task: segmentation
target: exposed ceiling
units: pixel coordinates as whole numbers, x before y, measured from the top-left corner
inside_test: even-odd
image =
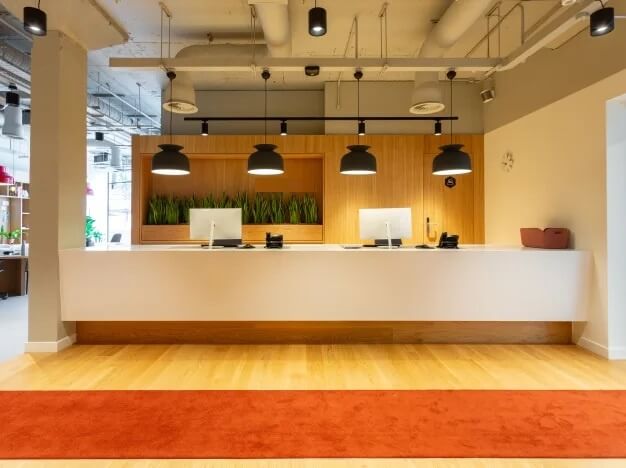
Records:
[[[328,33],[321,38],[308,35],[307,12],[313,5],[313,0],[289,0],[292,57],[338,57],[355,55],[354,35],[349,42],[354,16],[359,17],[359,33],[358,48],[360,57],[378,57],[385,53],[390,57],[415,57],[434,23],[449,6],[452,0],[346,0],[339,1],[320,0],[317,5],[326,8],[328,16]],[[208,34],[218,39],[229,33],[234,39],[226,42],[248,42],[251,35],[251,17],[248,0],[165,0],[164,3],[172,14],[170,51],[172,57],[189,45],[209,44]],[[92,64],[103,71],[108,71],[108,57],[159,57],[161,53],[161,11],[158,0],[98,0],[100,5],[129,33],[130,39],[128,43],[91,53]],[[196,89],[262,89],[262,80],[251,72],[196,73],[191,74]],[[446,53],[446,57],[464,57],[486,33],[488,22],[493,27],[497,21],[497,14],[504,15],[517,4],[516,0],[493,1],[494,9],[490,18],[483,18],[453,47]],[[520,44],[520,13],[512,12],[502,25],[498,34],[492,37],[489,48],[490,56],[503,56]],[[323,72],[316,78],[305,77],[303,73],[274,73],[270,84],[274,89],[322,89],[324,82],[338,80],[338,72],[328,73]],[[524,0],[525,29],[532,28],[537,21],[560,5],[560,0]],[[165,81],[163,74],[151,72],[132,72],[127,78],[141,83],[146,90],[156,95]],[[413,80],[413,72],[385,72],[363,78],[367,80]],[[165,44],[163,55],[168,56],[168,24],[166,16],[163,29]],[[385,21],[379,16],[385,3],[387,4],[387,46],[385,47]],[[471,56],[487,57],[487,40]],[[257,22],[257,34],[263,34]],[[472,74],[460,76],[472,79]],[[344,74],[341,79],[352,79]],[[249,54],[252,61],[252,46]]]

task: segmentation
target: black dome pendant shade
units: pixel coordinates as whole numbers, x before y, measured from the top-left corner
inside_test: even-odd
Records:
[[[340,164],[340,173],[347,175],[367,175],[376,174],[377,170],[376,157],[367,151],[371,147],[367,145],[351,145],[347,147],[350,151],[342,157]]]
[[[248,161],[248,173],[254,175],[278,175],[284,173],[284,165],[282,156],[274,150],[278,147],[272,144],[267,144],[267,81],[271,76],[269,70],[265,69],[261,75],[264,80],[264,143],[255,145],[256,151],[249,156]],[[281,123],[281,135],[283,129]],[[285,124],[285,133],[286,131],[286,122]]]
[[[432,170],[432,175],[453,175],[466,174],[472,172],[470,155],[460,149],[465,145],[459,144],[447,144],[439,147],[443,151],[435,157],[433,161]]]
[[[440,146],[441,152],[434,158],[432,166],[432,174],[444,176],[466,174],[472,172],[471,161],[469,154],[461,150],[463,144],[449,144]],[[450,113],[452,117],[452,105],[453,101],[452,96],[452,82],[456,75],[455,70],[449,70],[446,75],[450,82]],[[451,119],[450,124],[450,136],[451,142],[453,135],[453,122]]]
[[[308,17],[309,35],[317,37],[322,36],[326,34],[327,30],[327,17],[325,8],[317,7],[316,2],[314,8],[310,9],[308,13]]]
[[[186,155],[180,152],[184,147],[172,143],[172,136],[173,114],[170,110],[169,134],[171,143],[158,145],[161,151],[153,155],[152,160],[152,167],[151,172],[160,175],[177,176],[190,174],[190,166],[189,161]],[[173,81],[177,75],[172,71],[168,71],[167,76],[170,82],[170,96],[172,95],[173,85]]]
[[[340,165],[340,173],[346,175],[371,175],[377,173],[377,164],[375,156],[367,151],[371,147],[367,145],[356,144],[347,146],[348,152],[341,158]],[[357,81],[357,120],[358,118],[357,142],[360,142],[360,136],[365,134],[365,125],[364,121],[360,119],[360,80],[363,75],[362,71],[357,69],[354,76]]]
[[[47,16],[45,12],[39,8],[40,2],[39,0],[37,8],[33,7],[24,7],[23,12],[23,27],[25,31],[37,36],[46,36],[47,32]]]
[[[183,146],[172,144],[162,144],[158,147],[163,150],[155,154],[152,159],[152,173],[163,175],[186,175],[190,173],[189,159],[179,151],[183,149]]]
[[[276,175],[284,173],[284,165],[282,156],[273,150],[277,149],[277,145],[262,143],[253,146],[258,150],[251,154],[248,159],[248,173],[255,175]]]

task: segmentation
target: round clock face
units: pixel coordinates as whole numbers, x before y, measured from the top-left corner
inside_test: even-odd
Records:
[[[510,172],[513,168],[514,164],[514,158],[512,152],[507,152],[503,154],[501,164],[502,169],[506,172]]]

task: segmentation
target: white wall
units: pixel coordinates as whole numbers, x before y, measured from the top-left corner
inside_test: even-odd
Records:
[[[576,328],[575,334],[580,344],[598,353],[609,356],[614,345],[613,336],[609,332],[607,273],[606,126],[606,101],[626,92],[626,69],[549,105],[485,134],[485,210],[487,243],[508,244],[519,244],[519,227],[567,227],[574,233],[573,247],[593,251],[594,262],[589,322]],[[516,159],[511,173],[501,170],[501,155],[510,150]]]
[[[415,116],[408,111],[414,83],[406,81],[399,82],[379,81],[362,81],[360,85],[360,114],[372,116]],[[459,121],[454,122],[454,131],[458,133],[474,133],[478,134],[483,132],[483,106],[478,85],[459,81],[453,84],[454,105],[453,109],[454,115],[459,115]],[[327,116],[356,116],[357,104],[357,87],[355,81],[341,83],[339,90],[339,101],[337,97],[337,82],[325,82],[325,108]],[[367,125],[367,133],[376,134],[428,134],[433,132],[433,122],[405,121],[369,121]],[[356,132],[355,122],[327,121],[326,126],[326,134],[347,134]],[[449,103],[449,83],[441,82],[445,103]],[[444,123],[444,131],[449,132],[449,125]],[[449,109],[445,109],[443,115],[449,115]]]
[[[626,96],[607,102],[607,198],[607,229],[608,305],[610,357],[626,359]]]

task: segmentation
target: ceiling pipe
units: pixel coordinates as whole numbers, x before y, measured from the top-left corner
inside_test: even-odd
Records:
[[[486,74],[487,77],[498,71],[505,71],[510,70],[525,62],[530,57],[572,28],[576,24],[587,19],[589,14],[602,7],[596,0],[580,0],[578,4],[579,8],[565,10],[557,17],[536,33],[533,37],[529,39],[519,48],[510,55],[505,58],[502,63]]]
[[[442,57],[447,49],[454,45],[485,13],[496,0],[457,0],[450,5],[433,28],[422,45],[418,54],[419,58],[433,58]],[[411,98],[410,112],[417,114],[430,114],[443,111],[445,107],[442,91],[440,87],[437,73],[415,73],[415,86]]]
[[[291,56],[291,38],[288,5],[288,0],[248,0],[248,4],[254,7],[262,28],[265,41],[271,57],[286,57]]]

